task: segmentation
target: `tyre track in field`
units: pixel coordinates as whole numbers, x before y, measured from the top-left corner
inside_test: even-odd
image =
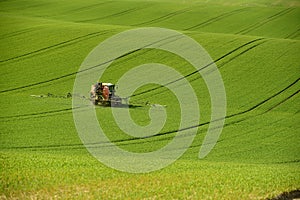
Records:
[[[239,9],[228,12],[222,14],[212,18],[200,23],[190,27],[183,29],[185,31],[194,30],[199,28],[204,27],[211,24],[221,20],[227,17],[229,17],[233,15],[244,11],[245,10],[249,9],[247,8],[242,8],[240,9]]]
[[[236,59],[249,51],[267,42],[267,40],[266,40],[259,42],[259,43],[252,46],[244,50],[231,58],[224,62],[219,65],[218,64],[218,69],[222,68],[223,67],[230,62]]]
[[[268,112],[278,107],[282,104],[289,100],[293,97],[297,95],[300,91],[300,90],[299,90],[295,92],[289,96],[273,106],[266,111],[264,112]]]
[[[60,46],[65,46],[69,43],[73,43],[83,41],[82,39],[84,38],[88,39],[101,35],[114,31],[115,30],[110,30],[108,31],[101,31],[92,33],[82,36],[78,37],[56,44],[46,47],[40,49],[27,53],[21,55],[6,59],[2,60],[0,60],[0,63],[3,63],[9,61],[18,59],[29,56],[30,55],[36,54],[40,52],[44,51]],[[139,10],[143,9],[145,8],[131,8],[133,9],[128,9],[128,10],[117,13],[107,16],[99,18],[93,19],[92,20],[108,18],[109,17],[118,16],[126,14]],[[82,21],[77,21],[79,22],[90,21],[88,20],[84,20]],[[77,40],[79,41],[76,41]]]
[[[24,34],[25,33],[26,33],[42,29],[44,27],[38,27],[40,29],[37,29],[37,27],[31,27],[32,28],[27,28],[22,30],[16,31],[9,33],[1,35],[0,37],[1,41],[2,39],[6,39],[12,37]]]
[[[159,133],[150,137],[144,138],[131,138],[127,140],[116,140],[111,142],[120,143],[118,142],[138,141],[136,144],[145,143],[150,142],[148,141],[141,141],[139,140],[143,140],[156,137],[169,135],[174,133],[181,132],[196,128],[202,127],[211,123],[213,123],[224,119],[217,119],[215,120],[210,122],[210,121],[202,123],[192,126],[170,131]],[[226,116],[225,119],[229,119],[246,114],[252,111],[265,104],[274,98],[286,91],[290,88],[295,85],[299,82],[300,78],[299,78],[293,82],[286,87],[274,94],[264,100],[249,108],[243,111],[239,112],[229,115]],[[236,124],[260,115],[266,114],[267,113],[276,107],[280,106],[283,103],[287,101],[299,93],[299,89],[298,91],[293,93],[283,100],[278,103],[270,109],[267,110],[257,115],[245,117],[241,119],[236,120],[232,122],[224,124],[224,127]],[[157,141],[171,139],[172,137],[173,136],[169,137],[165,137],[160,139]],[[120,144],[123,145],[128,145],[135,144],[136,143],[127,143],[125,144]],[[188,136],[188,134],[183,134],[182,137],[184,137]],[[214,127],[217,128],[222,128],[220,127]],[[158,140],[155,140],[154,142]]]
[[[234,34],[246,34],[266,24],[283,16],[286,14],[287,14],[294,10],[296,8],[288,8],[286,9],[285,9],[269,17],[264,20],[251,25],[244,29],[243,29],[240,31]]]
[[[77,21],[75,22],[83,23],[92,21],[105,19],[110,18],[122,16],[127,14],[132,13],[139,10],[145,9],[147,7],[141,7],[137,8],[132,8],[125,10],[115,13],[105,16],[91,19]]]
[[[166,87],[166,86],[174,83],[187,78],[193,75],[198,73],[203,70],[207,68],[215,63],[220,61],[225,58],[237,51],[245,47],[258,41],[262,41],[266,39],[262,38],[259,38],[250,41],[236,48],[225,54],[221,56],[215,60],[199,69],[192,72],[182,77],[167,83],[165,85],[161,85],[151,89],[146,90],[142,92],[134,94],[131,96],[129,97],[134,97],[142,95],[146,93],[148,93],[158,89]],[[247,49],[243,52],[238,55],[232,59],[232,60],[258,46],[262,44],[267,41],[264,41]]]
[[[74,13],[79,12],[83,12],[92,8],[94,8],[100,6],[109,4],[115,2],[113,1],[106,1],[108,2],[103,2],[90,5],[81,7],[67,11],[68,12],[74,12],[72,13],[76,12]]]
[[[49,83],[66,78],[70,78],[68,77],[73,76],[81,73],[101,66],[110,62],[114,61],[115,59],[112,59],[114,60],[110,60],[103,63],[101,63],[95,66],[93,66],[84,70],[73,72],[57,77],[43,81],[38,82],[30,84],[24,86],[14,87],[16,88],[7,89],[0,91],[0,94],[3,93],[19,90],[36,86],[44,84]],[[134,51],[133,51],[121,56],[117,58],[115,58],[118,59],[124,57],[135,52],[141,50],[139,49]]]
[[[43,2],[45,3],[40,3],[32,5],[27,5],[24,7],[18,8],[18,10],[24,10],[38,7],[44,6],[48,4],[49,3]]]
[[[230,58],[227,60],[223,62],[217,66],[219,70],[220,69],[223,68],[223,67],[234,60],[248,52],[253,49],[267,42],[267,40],[265,40],[258,43],[259,44],[254,44],[254,45],[244,50],[231,58]],[[192,78],[191,82],[194,81],[198,80],[198,79],[202,77],[197,77],[193,79]],[[209,73],[213,72],[215,70],[211,70]]]
[[[136,144],[141,144],[145,143],[163,141],[168,140],[173,138],[173,136],[161,138],[157,139],[153,141],[149,141],[146,139],[169,135],[175,133],[195,128],[198,128],[207,125],[212,122],[205,122],[194,126],[189,127],[182,129],[160,133],[150,137],[142,138],[132,138],[116,140],[110,141],[119,146],[124,146]],[[91,143],[87,144],[77,143],[78,144],[58,145],[36,146],[14,147],[3,148],[6,149],[57,149],[59,150],[63,148],[74,149],[86,149],[85,145],[91,146],[94,148],[101,148],[112,145],[109,143]],[[292,83],[285,88],[263,101],[252,107],[244,111],[235,114],[229,115],[224,118],[228,119],[240,115],[244,114],[251,111],[264,104],[271,99],[285,91],[297,83],[300,80],[298,79]],[[232,122],[224,124],[224,128],[247,120],[264,114],[268,113],[271,109],[269,109],[257,115],[245,117],[241,119],[236,120]],[[299,89],[298,91],[289,96],[285,99],[273,106],[272,109],[281,105],[283,103],[289,100],[293,97],[300,93]],[[193,145],[188,148],[193,148],[203,145],[202,144],[198,145]],[[189,134],[185,134],[180,137],[185,137],[189,136]],[[204,130],[199,133],[206,132],[206,130]],[[219,126],[214,128],[220,128]],[[131,142],[129,143],[123,143],[125,142]],[[96,146],[100,144],[102,146]],[[223,140],[217,141],[219,142]],[[214,120],[217,121],[219,120]]]
[[[119,146],[124,146],[138,144],[142,144],[146,143],[163,141],[172,139],[174,136],[170,136],[157,139],[153,141],[146,140],[149,139],[154,138],[162,136],[166,136],[175,133],[195,128],[198,128],[209,124],[211,122],[206,122],[197,125],[178,130],[171,131],[160,133],[150,137],[140,138],[132,138],[116,140],[110,142],[116,144]],[[57,145],[31,146],[11,147],[1,148],[4,149],[51,149],[51,150],[55,149],[59,150],[64,149],[84,149],[88,146],[94,148],[104,148],[112,145],[109,143],[98,143],[94,142],[96,143],[82,144],[83,143]],[[247,120],[268,113],[271,109],[269,109],[257,115],[245,117],[241,119],[236,120],[232,122],[224,124],[223,127],[227,127]],[[275,105],[272,109],[281,105],[283,103],[289,100],[293,97],[300,93],[300,89]],[[251,109],[247,109],[247,110],[234,114],[225,117],[226,119],[243,114]],[[277,93],[281,93],[296,84],[299,80],[298,78],[297,80],[282,90]],[[252,107],[252,111],[253,110],[266,102],[264,101]],[[197,145],[192,145],[188,148],[195,148],[201,146],[202,144]],[[187,133],[180,136],[181,137],[191,136]],[[200,130],[200,133],[196,133],[198,134],[206,132],[206,130]],[[273,95],[267,99],[274,98],[272,97],[277,95]],[[224,140],[219,140],[216,142],[220,142]],[[222,127],[216,127],[213,129],[220,128]],[[214,120],[217,121],[219,120]],[[280,121],[282,120],[277,120]]]
[[[297,30],[288,35],[285,39],[292,39],[298,36],[300,32],[300,28],[297,29]]]
[[[135,24],[130,25],[132,26],[134,26],[149,25],[155,23],[164,21],[173,17],[187,12],[192,10],[194,8],[183,8],[185,9],[181,9],[167,14],[157,18],[147,21]]]
[[[26,85],[13,88],[7,89],[0,91],[0,95],[2,93],[10,92],[27,88],[33,87],[39,85],[48,83],[66,78],[76,75],[81,73],[101,66],[118,59],[122,58],[139,51],[147,47],[148,46],[153,45],[151,44],[145,46],[123,55],[119,57],[91,67],[84,70],[74,72],[50,79],[34,83]],[[217,59],[216,60],[200,69],[201,70],[208,67],[214,63],[215,62],[217,62],[237,51],[242,48],[257,41],[263,40],[265,38],[259,38],[250,41],[244,44],[225,54]],[[156,88],[144,91],[144,92],[133,95],[131,97],[136,96],[147,93],[165,86],[161,86]],[[166,40],[171,38],[169,37],[153,43],[157,43]],[[190,76],[196,73],[198,73],[198,70],[187,75],[186,77]],[[179,81],[182,79],[178,79],[169,83],[167,84],[170,84],[177,81]]]
[[[81,107],[76,107],[74,108],[67,108],[63,109],[55,110],[48,111],[35,113],[25,114],[10,116],[2,116],[1,115],[0,120],[6,119],[21,118],[25,117],[38,116],[48,114],[59,113],[63,112],[70,111],[73,109],[77,109]]]
[[[51,111],[39,113],[26,114],[22,115],[8,116],[0,117],[0,119],[9,119],[14,118],[27,117],[40,115],[44,115],[49,114],[58,113],[66,111],[69,111],[73,109],[71,108],[67,108],[69,109],[65,109],[59,110]],[[258,46],[266,42],[264,39],[263,41],[250,47],[236,55],[228,61],[227,60],[224,64],[223,62],[221,66],[222,67],[229,62],[235,59]],[[149,92],[154,90],[156,89],[151,89],[146,91]],[[192,73],[191,74],[186,76],[187,77],[194,73]],[[160,87],[155,88],[158,89],[162,87]],[[146,93],[144,92],[145,93],[140,93],[142,94]],[[231,51],[234,52],[234,51],[235,50]],[[199,78],[198,76],[197,80]],[[261,40],[256,40],[259,41]],[[161,93],[156,93],[159,94]],[[198,72],[197,70],[196,72]],[[162,88],[164,88],[163,86]]]
[[[247,120],[261,116],[278,107],[284,103],[285,102],[296,96],[298,93],[299,95],[300,90],[297,91],[290,95],[286,98],[273,106],[267,110],[259,114],[251,116],[248,116],[234,121],[229,123],[224,124],[224,127],[230,126]],[[283,118],[278,120],[271,122],[273,123],[268,123],[268,125],[273,124],[275,124],[287,118]],[[226,140],[238,137],[242,136],[241,135],[238,135],[234,136],[227,138],[226,139]],[[201,144],[199,145],[195,145],[191,146],[192,148],[201,146]],[[225,139],[220,139],[222,140],[218,140],[217,143],[224,141]],[[246,133],[250,133],[258,129],[255,129],[248,132]],[[261,129],[265,127],[263,127],[258,128]],[[267,136],[263,138],[266,138],[270,136]],[[218,128],[222,128],[220,127],[215,127]],[[296,112],[294,115],[297,114]],[[203,130],[202,132],[204,132]],[[245,135],[244,133],[243,135]]]
[[[226,65],[227,64],[241,56],[251,50],[267,42],[267,40],[262,40],[262,41],[258,43],[253,45],[234,56],[228,60],[224,62],[219,65],[218,64],[218,69],[220,69]],[[147,93],[152,92],[155,90],[161,89],[165,89],[165,86],[169,84],[168,82],[167,84],[166,84],[162,86],[158,86],[154,88],[146,90],[146,91],[139,93],[135,94],[137,95],[132,95],[131,97],[135,96],[139,96],[139,95]],[[196,71],[195,71],[189,74],[184,76],[184,78],[181,78],[176,81],[179,81],[193,75],[195,75],[203,69],[201,69]],[[161,91],[157,91],[156,93],[150,95],[152,96],[161,95]],[[198,76],[190,81],[190,82],[198,80],[202,76]],[[215,70],[212,70],[208,73],[211,73],[216,70],[215,68]],[[210,63],[209,65],[213,64],[214,63]],[[146,97],[145,98],[141,98],[141,99],[145,99]],[[174,83],[173,81],[172,83]],[[195,72],[197,73],[194,73]]]
[[[106,64],[115,60],[126,56],[136,52],[142,49],[138,49],[123,55],[117,58],[99,64],[91,67],[84,70],[74,72],[50,79],[34,83],[26,85],[13,88],[0,91],[0,94],[3,93],[9,92],[17,90],[19,90],[32,87],[35,86],[48,83],[59,80],[66,78],[69,78],[71,76],[75,76],[73,75],[79,74],[83,72],[88,71],[95,68],[100,67],[105,64]]]
[[[277,92],[269,97],[265,99],[259,103],[251,107],[250,108],[240,112],[226,116],[226,118],[231,118],[240,115],[245,114],[252,111],[266,103],[275,98],[279,95],[285,92],[293,86],[297,84],[299,82],[300,78],[297,78],[296,80],[281,90]],[[284,100],[282,101],[285,101],[296,95],[299,91],[297,91],[297,92],[288,97]],[[268,112],[272,109],[270,109],[264,112],[264,113]],[[276,105],[274,108],[277,107]]]
[[[61,76],[46,80],[30,84],[17,87],[13,88],[7,89],[0,91],[0,95],[2,93],[10,92],[27,88],[33,87],[39,85],[48,83],[72,76],[76,75],[89,70],[96,68],[113,61],[127,56],[147,47],[146,45],[145,47],[141,47],[141,48],[123,55],[119,57],[112,60],[107,61],[91,67],[81,71],[72,72]],[[207,65],[200,69],[201,70],[211,65],[215,62],[217,62],[222,59],[228,56],[238,50],[250,44],[260,40],[262,40],[265,38],[259,38],[250,41],[242,45],[231,51],[220,57],[211,63]],[[139,93],[132,96],[136,96],[150,92],[157,89],[161,88],[162,87],[158,87],[153,89],[152,89],[142,92],[144,93]],[[192,75],[198,72],[199,71],[196,71],[186,76],[187,77]],[[178,79],[167,84],[169,84],[180,80],[182,79]],[[160,41],[156,41],[159,42],[170,38],[165,38],[167,39],[163,39]],[[151,45],[153,44],[148,44]]]
[[[111,32],[111,30],[107,31],[101,31],[90,33],[86,35],[81,36],[68,40],[62,42],[49,46],[30,52],[17,56],[9,58],[4,60],[0,60],[0,64],[10,61],[13,61],[18,59],[22,59],[29,56],[34,56],[40,53],[60,47],[64,47],[79,42],[96,37],[102,35],[104,35]]]
[[[55,114],[59,114],[64,113],[71,111],[81,109],[83,109],[89,106],[86,105],[84,106],[80,106],[68,108],[54,110],[41,112],[25,114],[17,115],[5,116],[1,116],[0,119],[2,121],[9,121],[11,119],[18,120],[23,119],[27,119],[32,117],[36,117],[51,116]]]
[[[126,145],[127,145],[147,143],[150,141],[145,140],[146,139],[153,138],[161,136],[165,136],[176,133],[185,131],[196,128],[202,127],[211,123],[213,123],[224,119],[218,119],[213,121],[209,122],[200,123],[200,124],[176,130],[164,132],[145,138],[131,138],[127,140],[116,140],[111,142],[118,143],[119,143],[131,141],[136,141],[138,142],[134,142],[122,144],[117,144],[121,146]],[[264,100],[253,106],[243,111],[234,114],[228,115],[224,118],[229,119],[246,114],[265,104],[272,99],[276,97],[282,93],[286,91],[297,83],[300,79],[299,77],[298,79],[283,89]],[[250,116],[247,116],[229,123],[225,123],[223,127],[231,126],[232,125],[248,120],[267,113],[273,109],[281,105],[285,102],[289,100],[293,97],[299,94],[300,90],[298,90],[270,108],[263,112],[259,114]],[[169,136],[171,137],[164,137],[150,142],[161,141],[168,140],[173,138],[173,136]],[[180,137],[185,137],[189,136],[188,132],[187,134],[180,135]],[[220,127],[216,127],[213,129],[222,128]],[[204,130],[200,132],[206,132],[206,130]],[[93,144],[96,145],[98,144]]]

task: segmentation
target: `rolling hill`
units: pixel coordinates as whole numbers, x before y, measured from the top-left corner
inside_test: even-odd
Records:
[[[299,189],[300,181],[299,111],[300,33],[300,2],[296,0],[281,1],[255,0],[245,2],[240,0],[225,1],[185,0],[141,0],[115,0],[91,1],[3,0],[0,4],[1,29],[0,33],[1,47],[0,61],[1,77],[0,89],[1,103],[0,123],[1,199],[47,199],[52,198],[75,199],[190,199],[264,199],[273,197],[283,192]],[[208,89],[203,79],[186,60],[166,51],[142,49],[115,60],[103,75],[102,81],[116,83],[123,74],[138,65],[155,62],[171,66],[189,81],[197,96],[201,113],[201,120],[186,129],[198,130],[192,144],[180,159],[163,169],[154,172],[142,174],[132,174],[114,170],[97,161],[86,149],[78,135],[73,118],[72,98],[67,98],[67,94],[73,92],[73,85],[80,66],[89,53],[101,42],[120,32],[140,27],[161,27],[175,30],[192,38],[204,47],[219,69],[226,91],[227,109],[223,131],[214,149],[203,159],[198,159],[198,153],[210,123],[211,113],[211,104]],[[129,110],[134,121],[143,127],[150,123],[149,110],[152,105],[164,105],[168,116],[165,126],[158,134],[147,138],[134,138],[124,133],[115,122],[110,107],[95,107],[96,113],[99,122],[110,140],[120,148],[134,152],[150,152],[158,149],[169,143],[178,134],[186,138],[185,132],[178,132],[180,113],[180,106],[174,94],[165,87],[158,87],[154,84],[148,84],[138,89],[129,102],[137,106]],[[78,112],[85,112],[85,108],[80,108]],[[88,92],[80,95],[88,96]]]

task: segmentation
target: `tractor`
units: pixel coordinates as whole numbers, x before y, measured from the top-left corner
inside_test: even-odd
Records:
[[[90,97],[91,100],[94,105],[111,106],[117,106],[122,105],[122,98],[121,98],[115,94],[115,85],[111,83],[107,83],[97,82],[97,83],[91,86]]]

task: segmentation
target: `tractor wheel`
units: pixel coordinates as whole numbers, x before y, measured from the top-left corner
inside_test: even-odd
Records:
[[[98,103],[96,99],[92,99],[92,103],[93,105],[97,105]]]
[[[122,102],[121,98],[117,97],[114,97],[111,102],[111,106],[119,106],[123,103]]]
[[[110,104],[111,107],[114,107],[118,105],[116,101],[111,101]]]

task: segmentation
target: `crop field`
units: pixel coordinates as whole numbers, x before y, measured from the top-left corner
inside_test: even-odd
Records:
[[[228,0],[90,0],[0,0],[0,39],[1,43],[0,66],[1,73],[0,92],[1,109],[0,118],[0,199],[270,199],[285,192],[300,190],[300,52],[300,0]],[[158,133],[149,137],[135,138],[123,132],[115,121],[111,107],[95,106],[95,112],[100,125],[112,143],[124,150],[139,153],[152,152],[165,146],[177,135],[186,138],[189,130],[196,130],[196,135],[188,149],[178,160],[162,169],[147,173],[128,173],[113,169],[100,162],[90,154],[79,137],[74,123],[73,112],[86,112],[85,108],[75,109],[71,99],[80,98],[72,93],[77,72],[87,55],[100,43],[120,32],[141,27],[159,27],[175,30],[188,36],[198,42],[208,53],[218,68],[223,80],[226,91],[226,111],[225,122],[222,133],[212,151],[204,159],[199,159],[198,154],[209,127],[212,115],[210,93],[204,80],[185,59],[166,51],[155,49],[142,49],[116,59],[103,74],[100,81],[115,83],[128,71],[139,65],[147,63],[161,63],[174,69],[184,77],[194,89],[200,109],[200,121],[192,121],[192,126],[179,131],[180,119],[180,104],[175,95],[169,89],[152,84],[147,84],[137,89],[129,102],[133,106],[128,108],[133,121],[140,126],[147,126],[150,122],[149,109],[156,110],[155,105],[163,105],[167,115],[166,123]],[[88,97],[89,87],[85,94],[76,94]],[[193,104],[188,104],[188,109],[194,109]],[[181,80],[169,80],[180,84]],[[147,77],[136,77],[136,81]],[[69,92],[73,97],[66,97]],[[162,70],[162,76],[167,72]]]

